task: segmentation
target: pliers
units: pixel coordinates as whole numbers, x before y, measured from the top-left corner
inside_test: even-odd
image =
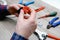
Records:
[[[23,3],[23,0],[20,0],[19,3],[20,4],[25,5],[23,6],[27,6],[34,3],[34,0],[33,0],[30,2]]]
[[[56,22],[54,22],[60,18],[58,17],[53,18],[50,22],[49,20],[49,23],[47,26],[47,29],[51,28],[52,26],[53,28],[58,26],[59,24],[60,26],[60,20]]]
[[[22,7],[17,11],[19,15],[20,10],[23,9],[25,14],[27,13],[30,14],[31,13],[31,9],[27,6],[34,3],[34,0],[33,0],[30,2],[23,3],[23,0],[20,0],[19,4],[21,4],[25,6],[23,7]],[[37,9],[34,11],[38,12],[44,9],[45,7],[46,6],[42,6]]]

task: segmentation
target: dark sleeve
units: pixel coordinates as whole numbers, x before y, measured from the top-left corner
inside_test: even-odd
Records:
[[[7,15],[11,15],[10,14],[7,9],[7,5],[1,5],[0,3],[0,20],[1,20],[5,19]]]
[[[14,33],[10,40],[28,40],[22,36],[17,34],[18,33]]]

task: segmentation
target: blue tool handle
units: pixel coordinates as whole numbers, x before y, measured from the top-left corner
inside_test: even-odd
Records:
[[[19,0],[19,4],[23,4],[23,0]]]
[[[60,21],[57,22],[52,24],[53,27],[58,27],[56,26],[60,25]]]
[[[59,17],[56,17],[52,19],[52,20],[48,23],[52,25],[58,18],[59,20]]]
[[[24,3],[24,6],[27,6],[34,3],[34,1],[30,2],[28,2]]]

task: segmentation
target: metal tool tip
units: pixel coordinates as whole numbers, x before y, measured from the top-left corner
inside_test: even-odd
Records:
[[[51,27],[51,25],[47,25],[47,29],[50,29]]]

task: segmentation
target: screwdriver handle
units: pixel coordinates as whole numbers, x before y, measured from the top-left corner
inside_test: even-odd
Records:
[[[53,11],[52,13],[51,11],[49,17],[52,17],[57,15],[57,12]]]

